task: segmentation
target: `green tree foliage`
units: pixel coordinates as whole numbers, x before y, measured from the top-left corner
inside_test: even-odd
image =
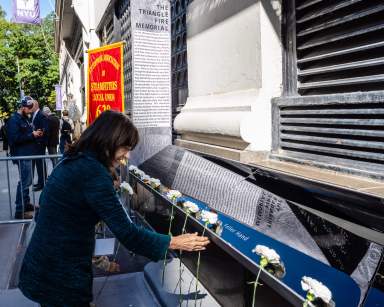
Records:
[[[5,13],[0,5],[0,116],[5,112],[9,113],[13,111],[20,96],[19,84],[21,84],[26,95],[36,96],[42,106],[47,105],[54,109],[55,103],[54,85],[58,83],[59,73],[58,57],[54,50],[54,24],[55,16],[53,12],[45,18],[41,25],[27,25],[13,24],[5,19]],[[19,61],[20,71],[18,75],[17,65]]]

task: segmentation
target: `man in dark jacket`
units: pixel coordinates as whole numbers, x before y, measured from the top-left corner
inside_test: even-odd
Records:
[[[44,114],[47,116],[48,122],[48,139],[47,143],[48,153],[51,155],[57,155],[57,147],[59,143],[60,120],[54,113],[52,113],[49,107],[45,106],[43,109]],[[51,158],[53,169],[57,163],[57,158]]]
[[[34,103],[32,118],[31,122],[34,130],[37,131],[42,131],[42,136],[35,139],[35,155],[45,155],[47,145],[48,141],[48,120],[46,115],[40,110],[38,101],[34,99],[33,103]],[[47,171],[46,164],[44,159],[33,160],[33,169],[36,167],[38,177],[38,181],[36,185],[34,185],[33,190],[38,191],[42,190],[47,177]]]
[[[29,156],[34,154],[35,148],[35,139],[42,136],[42,131],[34,131],[28,118],[32,111],[33,105],[33,99],[27,95],[22,100],[18,110],[12,115],[7,124],[7,133],[11,156]],[[31,218],[34,207],[30,202],[29,189],[32,183],[32,165],[31,160],[18,160],[13,162],[18,165],[19,173],[19,180],[17,188],[15,205],[16,203],[15,219]]]
[[[3,150],[7,152],[8,152],[9,148],[8,144],[7,127],[6,129],[7,125],[8,118],[6,118],[5,120],[4,118],[4,123],[0,130],[0,134],[2,139],[3,145]]]

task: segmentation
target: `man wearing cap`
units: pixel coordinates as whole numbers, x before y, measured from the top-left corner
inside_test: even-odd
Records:
[[[46,155],[46,149],[48,141],[48,123],[47,116],[40,110],[39,106],[39,102],[35,99],[33,99],[32,117],[31,121],[33,129],[37,131],[42,131],[42,136],[35,138],[35,155]],[[33,191],[39,191],[43,189],[45,181],[47,177],[47,171],[45,159],[32,160],[32,166],[33,170],[36,167],[38,178],[37,184],[33,186]]]
[[[47,143],[48,153],[51,155],[57,155],[57,147],[59,143],[59,141],[60,119],[53,113],[51,111],[49,107],[45,106],[43,109],[44,114],[47,116],[48,124],[48,139]],[[51,158],[53,168],[57,163],[57,158]]]
[[[12,115],[7,124],[8,139],[9,143],[11,156],[29,156],[34,154],[35,150],[35,139],[42,136],[42,131],[34,131],[32,126],[28,118],[32,112],[33,104],[33,98],[26,96],[21,101],[21,102],[18,106],[18,110]],[[18,165],[19,173],[19,180],[16,193],[16,202],[15,200],[16,207],[15,218],[18,219],[31,218],[34,207],[30,202],[29,189],[32,183],[32,164],[31,160],[17,160],[13,162]]]

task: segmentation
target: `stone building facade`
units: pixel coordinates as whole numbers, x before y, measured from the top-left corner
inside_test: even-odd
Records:
[[[174,143],[192,150],[238,161],[295,173],[299,176],[319,178],[336,183],[347,184],[351,175],[378,180],[383,180],[384,118],[384,79],[380,71],[384,64],[380,55],[384,48],[383,29],[383,7],[378,1],[245,0],[171,0],[172,60],[172,102]],[[90,1],[66,1],[56,0],[56,11],[60,18],[56,28],[56,47],[61,59],[61,82],[67,95],[71,93],[85,121],[85,107],[84,102],[86,55],[86,49],[122,40],[126,41],[125,50],[125,96],[127,113],[131,111],[130,40],[130,0],[98,1],[96,6]]]

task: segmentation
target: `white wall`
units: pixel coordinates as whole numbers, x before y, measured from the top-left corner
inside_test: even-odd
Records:
[[[73,14],[76,14],[81,23],[81,28],[75,30],[82,31],[83,44],[84,72],[84,78],[86,81],[87,75],[88,57],[87,50],[101,46],[100,45],[100,41],[95,31],[96,27],[100,21],[106,9],[110,2],[110,0],[97,0],[97,2],[93,0],[72,0]],[[67,51],[63,42],[62,43],[60,53],[60,76],[64,95],[63,100],[68,100],[68,94],[72,94],[77,106],[80,111],[82,110],[81,99],[81,93],[80,89],[81,85],[81,71],[79,67],[71,57]],[[61,21],[63,25],[70,21],[74,20],[71,15],[64,15]],[[62,78],[63,74],[68,74],[69,78],[68,85],[68,91],[66,92],[65,78]],[[87,110],[85,106],[81,121],[86,123]],[[69,60],[68,64],[64,67],[65,59],[68,58]]]
[[[250,144],[248,148],[255,151],[269,151],[271,147],[271,97],[280,96],[282,81],[282,53],[280,35],[276,30],[276,22],[280,24],[280,1],[242,0],[220,0],[212,1],[196,0],[188,6],[187,29],[188,74],[189,94],[186,105],[175,119],[174,126],[182,134],[198,133],[237,137]]]
[[[220,94],[236,91],[261,88],[261,76],[259,68],[261,60],[260,47],[260,26],[257,21],[259,14],[259,5],[255,4],[233,15],[221,22],[203,31],[188,37],[187,45],[188,51],[188,58],[189,92],[191,97]]]
[[[60,73],[61,83],[62,87],[63,101],[69,101],[69,96],[72,95],[74,101],[75,100],[78,107],[81,111],[81,92],[80,94],[81,79],[80,70],[78,66],[71,57],[67,51],[67,49],[63,46],[60,53]],[[68,60],[67,64],[64,66],[66,58]],[[69,77],[65,79],[65,73]],[[66,83],[68,80],[68,84]]]

